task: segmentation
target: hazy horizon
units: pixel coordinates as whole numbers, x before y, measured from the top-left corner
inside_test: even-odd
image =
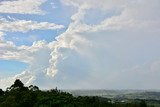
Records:
[[[15,79],[19,79],[27,86],[31,84],[37,85],[42,89],[49,89],[57,87],[60,89],[127,89],[160,90],[160,85],[157,84],[160,80],[160,10],[160,0],[98,0],[100,1],[94,0],[0,0],[0,88],[4,89],[12,84]]]

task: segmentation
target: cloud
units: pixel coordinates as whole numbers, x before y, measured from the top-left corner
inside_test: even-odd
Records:
[[[5,35],[5,33],[0,31],[0,40],[2,40],[4,35]]]
[[[44,22],[39,22],[28,20],[30,21],[25,20],[11,19],[9,20],[2,18],[0,20],[0,29],[1,31],[16,32],[27,32],[33,30],[44,30],[51,29],[49,30],[61,29],[65,27],[62,25],[58,25],[54,23]]]
[[[46,41],[40,41],[34,42],[32,46],[17,46],[13,43],[9,41],[1,40],[0,43],[0,59],[7,60],[14,60],[27,63],[29,65],[27,69],[21,73],[17,74],[17,75],[6,78],[0,79],[1,83],[6,83],[2,85],[1,84],[1,88],[5,89],[6,87],[11,85],[14,80],[19,78],[20,79],[27,85],[30,85],[35,80],[36,80],[38,75],[41,74],[45,75],[45,73],[44,73],[48,67],[49,63],[50,55],[51,51]]]
[[[31,0],[6,0],[4,1],[0,1],[0,13],[10,13],[25,14],[44,14],[44,11],[41,10],[40,7],[42,4],[46,2],[46,0],[33,0],[35,1]]]
[[[27,70],[33,76],[28,81],[34,80],[32,82],[37,84],[42,87],[47,88],[51,88],[55,86],[62,88],[108,88],[110,89],[115,88],[126,89],[131,88],[136,89],[149,89],[153,88],[160,89],[154,82],[159,81],[159,73],[151,71],[157,71],[159,63],[160,51],[158,50],[160,46],[160,38],[159,36],[160,32],[159,28],[160,22],[159,17],[160,15],[158,11],[160,7],[158,4],[159,0],[151,1],[153,0],[148,0],[148,3],[144,0],[138,0],[134,1],[126,0],[121,0],[117,2],[116,0],[102,0],[100,3],[96,0],[88,0],[84,1],[78,0],[61,0],[61,3],[68,6],[72,6],[75,12],[71,17],[72,21],[69,25],[67,30],[56,38],[56,40],[49,43],[42,41],[36,42],[30,47],[26,46],[16,47],[14,50],[18,51],[17,58],[14,58],[20,60],[25,58],[18,56],[21,52],[21,56],[28,55],[25,60],[30,65]],[[102,19],[100,17],[99,23],[93,24],[92,23],[88,24],[87,21],[89,21],[88,16],[92,10],[93,13],[100,12],[109,12],[110,14],[105,14]],[[10,58],[12,55],[6,53],[2,53],[6,56],[4,59]],[[97,14],[93,14],[91,18],[95,22]],[[10,51],[10,53],[16,52],[14,51]],[[41,68],[38,70],[34,69]]]
[[[30,85],[30,82],[34,81],[36,79],[35,76],[34,76],[30,73],[26,71],[25,71],[20,74],[18,74],[12,77],[10,77],[3,79],[0,80],[1,84],[1,88],[5,89],[6,88],[12,85],[13,84],[13,80],[14,81],[17,79],[21,79],[21,82],[22,80],[25,85]]]
[[[150,70],[151,68],[151,72],[156,72],[156,73],[160,71],[160,60],[156,60],[158,61],[154,61],[151,65]]]
[[[160,21],[158,18],[160,14],[154,14],[160,6],[156,5],[159,1],[151,2],[151,4],[144,1],[139,1],[131,2],[127,0],[118,2],[114,1],[106,0],[100,2],[94,1],[89,0],[81,2],[80,0],[70,1],[72,0],[61,0],[66,5],[71,5],[77,8],[77,12],[71,16],[72,20],[66,32],[62,34],[56,38],[57,40],[50,44],[53,50],[51,54],[52,58],[50,61],[50,68],[48,68],[47,74],[55,77],[54,82],[61,87],[80,88],[105,88],[109,87],[118,88],[129,88],[129,84],[133,82],[128,78],[129,82],[122,81],[126,84],[121,86],[117,84],[124,84],[117,81],[116,77],[118,74],[119,79],[122,79],[121,75],[121,71],[127,68],[131,68],[138,64],[140,65],[146,62],[147,58],[150,61],[159,57],[158,53],[160,53],[157,49],[160,44],[159,43],[160,37],[157,35],[160,33],[159,26]],[[87,25],[84,21],[86,14],[91,14],[87,12],[94,10],[99,10],[103,12],[108,11],[113,11],[113,14],[111,16],[107,17],[98,24],[94,25]],[[147,86],[147,83],[144,81],[141,83],[146,84],[141,87],[139,85],[138,88],[143,88],[143,86],[148,89],[150,85]],[[144,80],[148,80],[141,74],[138,79],[143,78]],[[127,74],[130,75],[133,74],[128,70]],[[133,84],[132,88],[136,88],[136,84]],[[93,14],[93,18],[96,17],[97,14]],[[115,10],[120,12],[115,14]],[[136,78],[136,75],[133,75],[133,78]],[[160,88],[155,85],[154,88]],[[111,81],[115,81],[116,85]],[[79,83],[79,86],[75,85]],[[143,8],[145,4],[145,9]],[[64,85],[59,85],[61,83]],[[55,76],[55,72],[57,73]]]
[[[43,56],[43,52],[41,53],[40,50],[44,48],[44,50],[48,50],[46,49],[49,48],[45,41],[40,41],[34,42],[32,46],[23,46],[25,45],[20,46],[16,46],[13,42],[9,41],[1,40],[0,43],[0,59],[9,60],[17,60],[28,63],[33,63],[35,58],[39,56],[37,54],[42,54]],[[44,63],[41,61],[40,61],[40,62]],[[40,59],[40,56],[39,57]]]

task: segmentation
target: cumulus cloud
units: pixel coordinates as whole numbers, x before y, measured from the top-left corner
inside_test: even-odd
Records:
[[[135,63],[144,64],[147,58],[150,62],[154,56],[155,59],[160,56],[158,55],[159,51],[156,50],[160,44],[158,42],[160,38],[159,38],[158,34],[160,33],[159,28],[158,30],[160,21],[158,18],[160,14],[154,14],[160,6],[156,5],[160,1],[151,1],[147,2],[138,0],[134,2],[131,2],[127,0],[123,0],[119,2],[107,0],[100,2],[95,1],[91,0],[82,1],[78,0],[73,1],[69,0],[61,0],[66,5],[71,5],[77,8],[77,12],[71,17],[73,21],[70,24],[66,32],[56,38],[58,40],[52,43],[51,44],[53,50],[51,54],[52,58],[50,61],[50,68],[48,68],[47,74],[52,76],[57,71],[57,78],[60,78],[63,83],[60,87],[68,87],[63,85],[66,84],[70,87],[76,88],[80,88],[84,86],[84,88],[93,88],[98,87],[105,88],[110,86],[115,88],[119,87],[124,88],[129,88],[130,81],[125,83],[124,82],[125,86],[120,86],[116,84],[123,84],[116,81],[115,75],[124,75],[119,72],[126,68],[131,68],[137,64]],[[90,14],[89,10],[99,10],[103,12],[108,11],[114,11],[111,17],[107,17],[98,24],[94,25],[89,25],[84,23],[85,15]],[[112,80],[117,82],[114,87]],[[145,88],[149,88],[149,86],[143,81],[146,86]],[[128,75],[132,73],[128,69]],[[145,78],[141,74],[139,78]],[[79,87],[74,85],[76,84],[80,84]],[[120,12],[115,14],[115,10]],[[133,78],[136,78],[136,75],[133,75]],[[133,84],[133,87],[136,87],[136,84]],[[97,16],[94,14],[93,18]],[[141,55],[145,53],[145,56]],[[81,74],[83,76],[77,76]],[[143,88],[142,86],[137,88]],[[74,83],[71,82],[73,79]],[[145,9],[143,8],[145,4]],[[123,77],[118,77],[121,79]],[[56,83],[59,84],[59,81]],[[76,75],[76,79],[74,78]]]
[[[1,83],[6,83],[1,86],[3,88],[7,88],[5,87],[11,85],[14,80],[18,78],[20,79],[27,85],[31,84],[34,80],[36,80],[37,75],[41,74],[45,75],[45,73],[44,73],[48,67],[49,63],[50,55],[50,50],[48,44],[47,45],[46,41],[40,41],[34,42],[32,46],[16,46],[13,42],[2,40],[0,42],[0,59],[7,60],[14,60],[27,63],[29,65],[27,69],[23,72],[11,77],[0,79]]]
[[[0,13],[11,13],[26,14],[44,14],[44,11],[41,10],[40,7],[42,4],[46,2],[46,0],[2,0],[4,1],[0,1]]]
[[[28,70],[31,74],[35,76],[30,78],[30,80],[33,80],[41,86],[46,88],[47,87],[57,86],[61,88],[126,88],[151,89],[155,88],[160,89],[154,82],[159,81],[159,73],[151,71],[157,71],[159,63],[160,51],[158,50],[160,45],[160,39],[159,35],[160,33],[159,26],[160,21],[159,17],[160,15],[158,10],[160,9],[159,0],[148,0],[148,2],[145,0],[137,0],[133,1],[127,0],[102,0],[100,3],[96,0],[88,0],[84,1],[78,0],[60,0],[63,4],[68,6],[72,6],[75,12],[71,17],[72,21],[69,25],[67,30],[62,34],[56,37],[56,41],[51,42],[47,43],[40,41],[35,43],[30,47],[25,46],[16,48],[21,53],[31,57],[31,59],[26,59],[30,66]],[[110,14],[105,14],[101,20],[99,20],[99,23],[93,24],[86,23],[91,20],[95,21],[97,14],[93,14],[92,17],[87,18],[91,11],[96,13],[97,11],[104,12],[109,12]],[[10,56],[3,52],[8,58]],[[33,70],[37,68],[42,68],[39,70]],[[44,76],[44,73],[49,76],[51,77]],[[42,83],[38,83],[39,80]],[[138,85],[135,83],[141,83]],[[32,70],[34,71],[32,74]]]
[[[5,35],[5,33],[0,31],[0,40],[2,40],[4,35]]]
[[[2,31],[17,32],[27,32],[33,30],[43,30],[48,29],[52,30],[65,28],[64,27],[63,25],[58,25],[54,23],[44,22],[39,22],[28,20],[30,21],[25,20],[11,19],[9,20],[2,18],[0,20],[0,30]]]
[[[6,89],[4,88],[9,87],[9,85],[13,84],[13,80],[14,81],[17,79],[21,79],[21,82],[22,80],[25,85],[30,85],[30,82],[34,81],[36,79],[35,76],[30,73],[26,71],[25,71],[20,74],[18,74],[12,77],[10,77],[3,79],[0,80],[1,84],[1,88],[2,88]]]
[[[38,53],[41,54],[40,50],[44,48],[46,51],[48,47],[49,48],[45,41],[40,41],[34,42],[32,46],[23,46],[25,45],[20,46],[16,46],[13,42],[9,41],[1,40],[0,43],[0,59],[9,60],[17,60],[28,63],[33,63],[34,59],[39,56],[35,55]],[[41,61],[40,61],[40,62],[44,63]]]

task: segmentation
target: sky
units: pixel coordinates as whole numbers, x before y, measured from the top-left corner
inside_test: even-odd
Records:
[[[32,84],[36,85],[43,89],[49,89],[57,87],[60,89],[146,89],[160,89],[160,85],[158,85],[160,78],[160,10],[160,0],[82,0],[0,0],[0,88],[4,89],[12,84],[15,79],[20,79],[24,84],[28,86]]]

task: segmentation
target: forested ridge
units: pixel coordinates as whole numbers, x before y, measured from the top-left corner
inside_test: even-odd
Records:
[[[4,92],[1,88],[0,91],[0,107],[147,107],[145,101],[141,101],[136,103],[135,102],[125,103],[112,103],[110,99],[98,97],[93,96],[93,97],[86,96],[82,96],[76,97],[69,93],[58,90],[57,88],[45,91],[40,90],[37,86],[30,85],[29,87],[24,86],[24,85],[18,78],[14,83],[14,84],[7,88]]]

